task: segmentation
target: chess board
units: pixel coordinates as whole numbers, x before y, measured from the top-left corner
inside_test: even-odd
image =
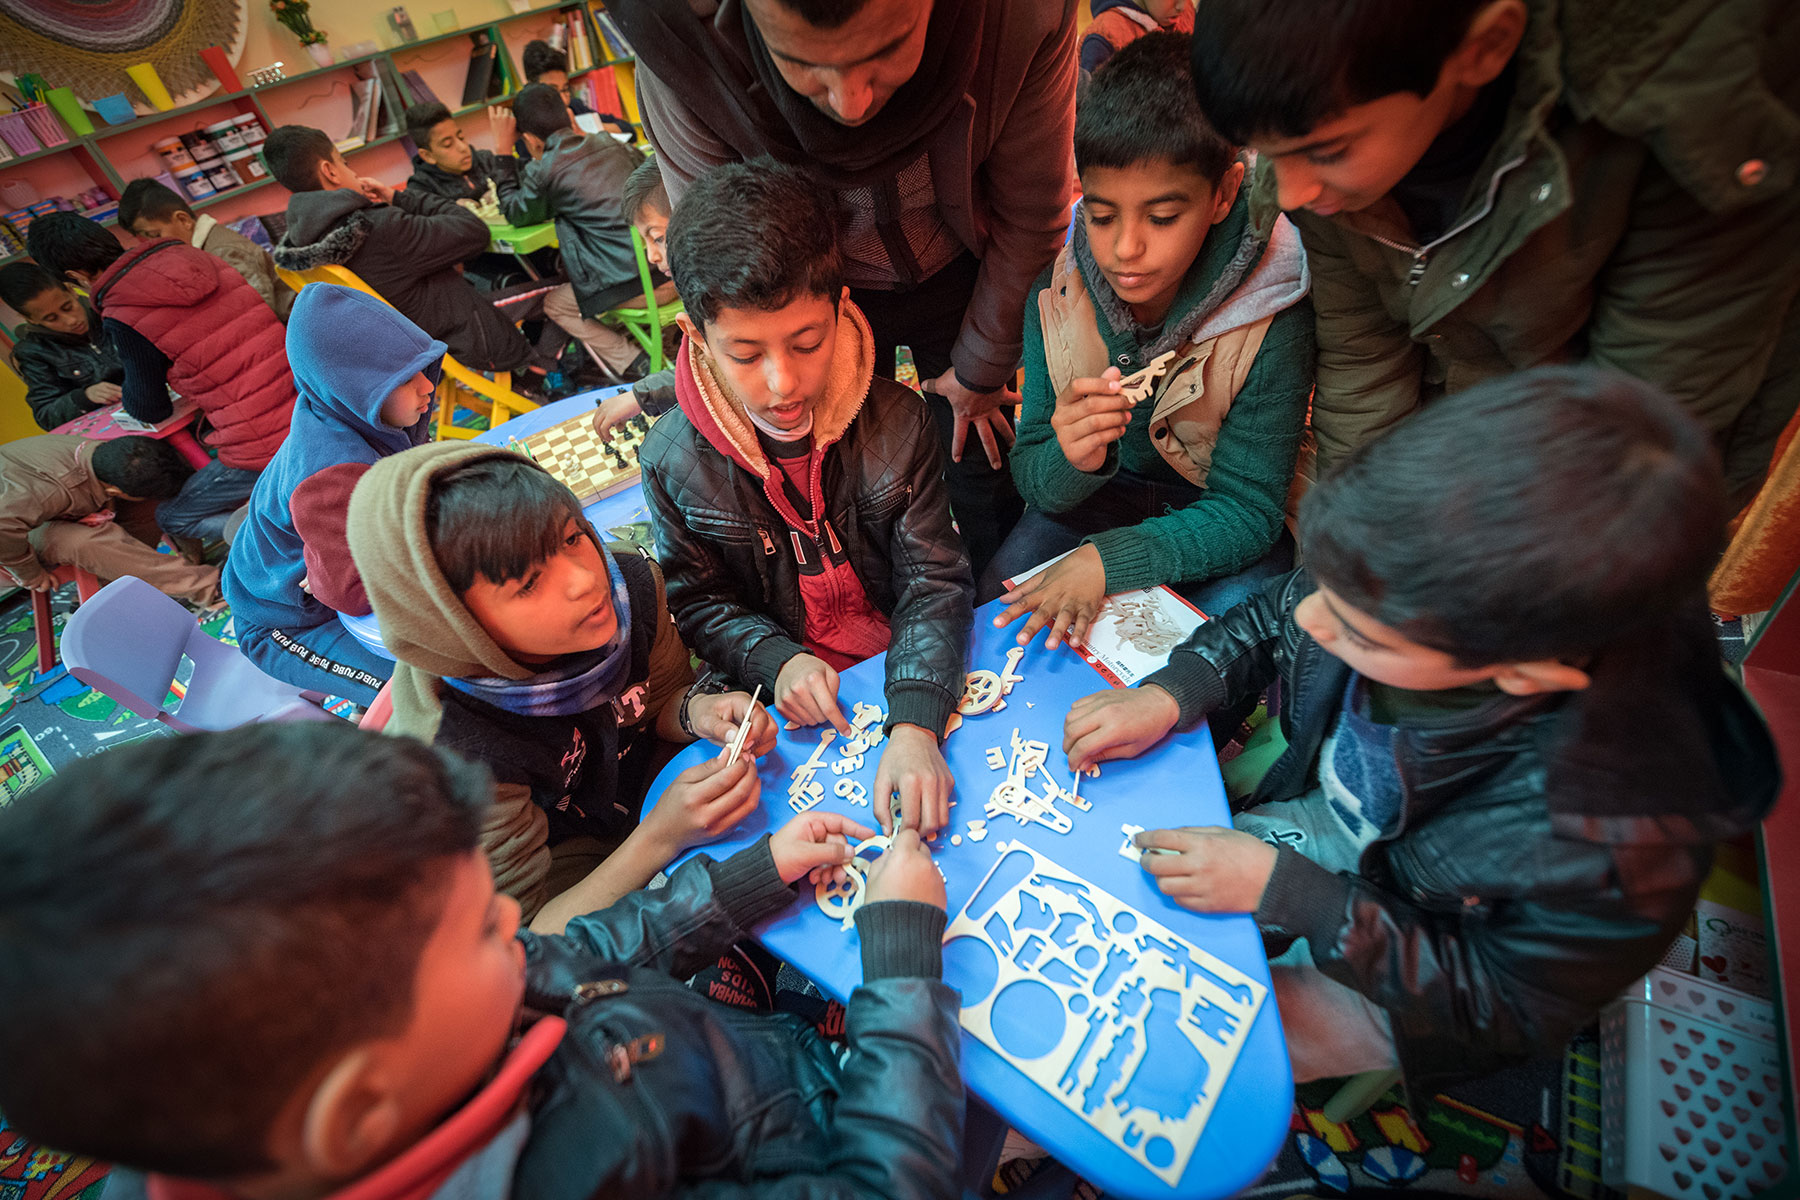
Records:
[[[588,412],[521,440],[509,443],[509,447],[527,455],[572,490],[584,505],[613,494],[639,481],[638,449],[652,419],[640,415],[613,430],[604,440],[595,432],[592,412]]]

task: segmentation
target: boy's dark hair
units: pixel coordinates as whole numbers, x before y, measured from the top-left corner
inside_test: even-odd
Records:
[[[564,52],[556,49],[545,40],[535,40],[527,43],[522,52],[521,59],[522,69],[528,84],[537,83],[543,74],[552,71],[568,72],[569,67],[568,58]]]
[[[623,214],[627,222],[634,222],[646,208],[659,212],[666,217],[670,215],[671,207],[667,191],[655,157],[650,157],[635,167],[625,182],[622,192]]]
[[[426,511],[426,530],[433,553],[448,585],[461,597],[480,576],[497,585],[523,578],[531,569],[560,552],[565,528],[571,518],[587,529],[581,503],[567,487],[535,463],[515,455],[481,459],[453,469],[434,479]],[[505,520],[495,520],[495,514],[504,512]]]
[[[141,178],[128,183],[120,198],[117,217],[120,227],[130,232],[139,216],[164,221],[178,211],[193,215],[193,210],[185,199],[155,179]]]
[[[866,6],[867,0],[777,0],[782,7],[799,16],[816,29],[829,30],[840,28],[859,13]]]
[[[195,470],[168,441],[145,436],[132,435],[101,442],[95,448],[91,462],[94,473],[101,483],[116,487],[132,498],[144,500],[166,500],[175,497]]]
[[[1192,47],[1192,77],[1202,111],[1223,136],[1242,145],[1260,136],[1301,137],[1344,109],[1402,91],[1424,96],[1435,87],[1444,63],[1466,34],[1473,18],[1488,0],[1207,0],[1197,7]]]
[[[410,1020],[417,960],[440,919],[448,860],[473,852],[492,783],[484,770],[412,739],[389,738],[336,722],[251,724],[233,731],[148,739],[75,762],[0,813],[0,1096],[8,1120],[34,1138],[82,1154],[185,1177],[218,1178],[270,1168],[265,1139],[281,1107],[330,1056],[363,1041],[394,1034]]]
[[[1119,169],[1164,163],[1191,166],[1216,187],[1237,157],[1238,149],[1216,133],[1198,107],[1189,73],[1189,37],[1175,32],[1149,32],[1113,54],[1094,74],[1078,108],[1073,147],[1078,173],[1094,167]]]
[[[452,115],[447,106],[440,102],[433,101],[411,106],[405,112],[406,135],[419,147],[424,148],[430,144],[432,130],[439,124],[452,119]]]
[[[67,279],[70,271],[79,271],[97,277],[126,252],[112,233],[98,223],[84,216],[68,212],[51,212],[32,221],[26,235],[28,252],[33,259],[58,279]]]
[[[1707,434],[1679,405],[1648,383],[1594,368],[1564,367],[1527,370],[1436,401],[1353,453],[1308,494],[1299,518],[1303,555],[1315,577],[1353,606],[1420,643],[1444,651],[1467,667],[1586,656],[1704,597],[1703,586],[1722,546],[1726,506],[1719,467]]]
[[[559,92],[548,84],[533,83],[520,90],[512,105],[512,111],[518,131],[528,133],[541,139],[547,139],[557,132],[571,127],[571,119],[568,107]]]
[[[797,170],[766,157],[745,163],[731,163],[712,168],[689,186],[671,218],[668,237],[670,274],[691,318],[702,327],[726,307],[774,311],[803,296],[821,295],[835,303],[842,291],[843,271],[835,209],[826,195]]]
[[[64,285],[61,280],[36,262],[17,262],[0,268],[0,301],[23,316],[26,305],[45,292],[62,289]]]
[[[335,149],[332,139],[319,129],[298,125],[282,125],[271,132],[265,140],[262,153],[265,164],[276,181],[291,192],[306,192],[324,190],[317,173],[319,164],[330,160]]]

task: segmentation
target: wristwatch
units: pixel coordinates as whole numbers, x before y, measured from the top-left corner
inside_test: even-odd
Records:
[[[682,731],[693,740],[700,740],[700,735],[693,729],[690,719],[690,703],[696,695],[722,694],[730,690],[730,684],[716,676],[699,680],[688,689],[678,710],[678,724]]]

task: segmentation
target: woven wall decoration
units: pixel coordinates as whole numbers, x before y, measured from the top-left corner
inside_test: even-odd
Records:
[[[247,30],[247,0],[5,0],[0,5],[0,76],[9,82],[14,75],[34,71],[54,86],[69,86],[84,102],[124,90],[142,112],[150,111],[124,68],[145,61],[152,63],[178,106],[200,99],[218,88],[218,81],[198,54],[207,45],[221,45],[234,65],[242,52]]]

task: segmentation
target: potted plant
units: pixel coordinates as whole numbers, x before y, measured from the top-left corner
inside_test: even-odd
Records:
[[[334,61],[325,32],[314,29],[309,15],[310,7],[309,0],[270,0],[270,8],[279,22],[296,36],[311,58],[321,67],[330,66]]]

